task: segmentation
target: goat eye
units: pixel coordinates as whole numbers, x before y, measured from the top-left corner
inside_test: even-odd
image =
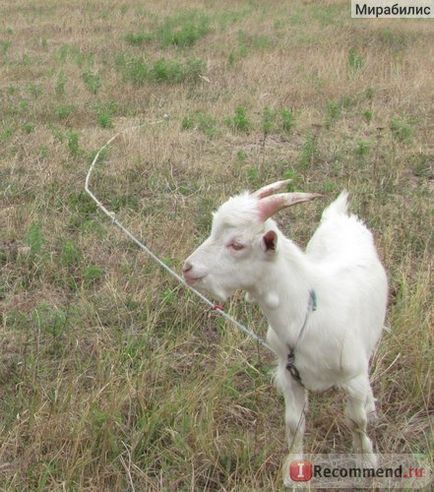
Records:
[[[233,242],[231,243],[230,243],[229,247],[236,251],[238,251],[243,249],[246,247],[242,244],[237,242]]]

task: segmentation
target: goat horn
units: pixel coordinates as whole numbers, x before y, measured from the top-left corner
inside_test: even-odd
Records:
[[[293,179],[286,179],[288,180],[283,180],[272,183],[265,186],[254,192],[253,195],[261,199],[266,197],[286,187],[292,180]]]
[[[296,204],[310,201],[323,195],[316,193],[304,193],[294,192],[292,193],[282,193],[260,199],[258,206],[261,221],[265,221],[277,212],[282,209]]]

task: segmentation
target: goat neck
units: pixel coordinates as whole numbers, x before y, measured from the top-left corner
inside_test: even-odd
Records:
[[[317,282],[311,263],[302,250],[278,230],[278,240],[279,248],[275,257],[270,263],[260,285],[248,289],[248,294],[257,301],[273,329],[282,341],[290,346],[294,344],[306,314],[306,310],[308,306],[311,289],[315,289]]]

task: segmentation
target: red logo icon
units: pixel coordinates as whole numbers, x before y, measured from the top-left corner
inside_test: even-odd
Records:
[[[309,481],[312,477],[312,471],[313,467],[311,462],[304,460],[298,460],[290,463],[289,474],[292,481]]]

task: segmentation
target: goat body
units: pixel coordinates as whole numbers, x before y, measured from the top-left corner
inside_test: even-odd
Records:
[[[376,251],[371,233],[357,217],[347,213],[347,192],[343,192],[323,213],[321,222],[304,252],[281,232],[271,217],[276,211],[293,204],[311,200],[319,195],[303,193],[273,193],[286,185],[286,180],[265,187],[252,194],[246,193],[233,197],[223,204],[214,215],[211,235],[185,262],[183,270],[186,281],[200,290],[208,292],[223,301],[238,288],[246,290],[249,296],[259,303],[269,323],[267,340],[277,355],[276,383],[285,397],[285,417],[290,457],[301,456],[305,413],[307,402],[307,390],[321,391],[334,386],[343,389],[349,397],[346,411],[353,434],[354,451],[363,457],[363,462],[373,466],[376,460],[371,442],[366,433],[367,415],[375,415],[375,403],[369,380],[369,361],[383,330],[387,298],[387,278]],[[288,354],[295,346],[295,363],[303,384],[295,380],[286,368]],[[306,316],[311,291],[315,294],[317,308]]]
[[[371,233],[355,216],[348,216],[346,209],[346,193],[343,194],[324,211],[321,223],[307,246],[305,254],[279,231],[278,240],[281,245],[281,259],[277,261],[273,272],[258,289],[254,289],[253,297],[258,301],[265,313],[272,329],[269,333],[272,345],[282,360],[287,356],[288,346],[293,347],[298,337],[305,313],[310,289],[314,290],[319,308],[309,316],[309,324],[297,346],[296,361],[306,387],[313,390],[323,390],[340,384],[368,370],[369,358],[381,335],[384,321],[387,292],[387,282],[384,270],[377,256]],[[279,308],[268,305],[267,300],[274,291],[279,299]]]

